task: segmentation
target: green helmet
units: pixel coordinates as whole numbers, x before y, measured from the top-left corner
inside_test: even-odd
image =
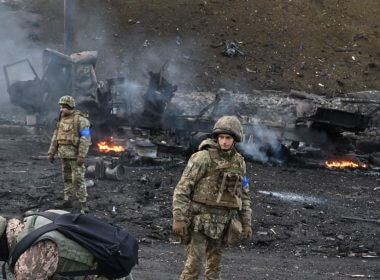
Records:
[[[4,233],[7,223],[7,221],[4,217],[0,216],[0,239]]]
[[[74,107],[75,109],[75,100],[72,96],[66,95],[67,96],[62,96],[59,100],[58,104],[61,105],[66,105],[73,109]]]
[[[232,136],[235,140],[236,142],[240,142],[242,138],[243,134],[243,129],[242,125],[239,120],[236,116],[222,116],[215,124],[213,130],[213,135],[216,136],[220,134],[228,134]]]

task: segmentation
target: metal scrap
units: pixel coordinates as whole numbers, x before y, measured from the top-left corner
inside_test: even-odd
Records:
[[[224,50],[223,50],[222,54],[228,57],[232,57],[240,55],[243,56],[246,54],[242,51],[241,51],[238,45],[238,44],[233,41],[223,41],[218,44],[214,45],[211,45],[211,47],[215,47],[213,48],[224,46]]]
[[[342,216],[341,218],[346,220],[359,221],[366,222],[375,223],[380,225],[380,219],[367,219],[363,218],[355,217]]]
[[[224,44],[224,49],[223,53],[225,56],[232,57],[240,55],[243,56],[245,55],[244,52],[241,51],[236,43],[232,41],[226,41]]]

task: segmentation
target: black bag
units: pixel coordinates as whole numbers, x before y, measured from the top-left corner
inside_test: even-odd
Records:
[[[100,220],[90,215],[66,213],[67,214],[59,214],[52,212],[33,213],[33,215],[37,215],[53,220],[53,222],[36,229],[23,238],[16,246],[12,253],[10,266],[12,270],[19,256],[37,240],[42,235],[47,232],[55,230],[66,236],[68,238],[78,243],[89,251],[93,255],[97,262],[97,268],[92,270],[65,272],[59,272],[60,275],[67,276],[101,275],[110,278],[119,278],[124,277],[130,274],[131,270],[138,262],[138,243],[136,239],[120,227],[108,223]]]

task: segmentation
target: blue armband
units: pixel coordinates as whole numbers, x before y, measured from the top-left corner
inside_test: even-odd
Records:
[[[245,189],[248,185],[249,181],[247,176],[244,176],[242,182],[242,188]]]
[[[80,137],[90,137],[91,133],[90,132],[90,128],[86,128],[82,129],[79,133]]]

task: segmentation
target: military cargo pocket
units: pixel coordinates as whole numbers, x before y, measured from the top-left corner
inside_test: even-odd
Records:
[[[230,222],[229,224],[223,241],[225,246],[228,247],[234,247],[237,245],[241,238],[242,232],[242,224],[240,220],[238,218],[234,217],[233,217]]]
[[[200,232],[213,239],[219,239],[222,237],[225,230],[226,225],[229,219],[227,216],[224,216],[212,214],[206,213],[208,214],[201,214],[194,216],[193,223],[195,232]]]

